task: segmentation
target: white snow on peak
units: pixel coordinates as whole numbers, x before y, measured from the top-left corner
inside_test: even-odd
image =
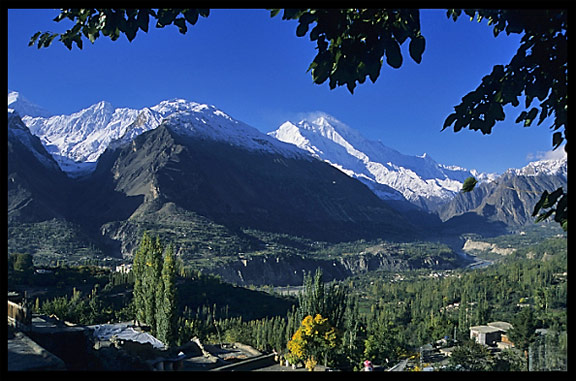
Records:
[[[180,108],[181,111],[170,114],[165,117],[164,121],[171,129],[179,134],[184,135],[205,138],[213,140],[225,142],[232,145],[241,147],[248,150],[275,153],[288,157],[309,158],[306,154],[299,149],[290,144],[283,143],[263,133],[257,129],[242,122],[234,119],[227,114],[213,106],[197,104],[191,104],[190,108]]]
[[[114,141],[115,145],[128,141],[145,132],[157,128],[164,120],[174,130],[181,134],[193,135],[223,141],[249,149],[276,153],[291,157],[307,157],[307,155],[292,145],[281,142],[244,123],[237,121],[222,111],[213,106],[177,98],[163,101],[156,105],[140,109],[116,108],[108,102],[102,101],[70,115],[58,115],[46,117],[23,114],[22,119],[32,134],[38,136],[47,150],[55,159],[63,171],[71,177],[76,177],[89,173],[95,169],[98,158]]]
[[[438,203],[450,200],[461,188],[463,181],[473,173],[460,167],[437,164],[427,153],[420,156],[404,155],[380,142],[366,139],[360,133],[333,117],[325,114],[319,114],[314,117],[304,119],[297,123],[287,121],[269,135],[285,142],[293,144],[338,168],[350,176],[361,180],[383,199],[398,199],[398,193],[378,191],[383,185],[393,188],[408,200],[422,206],[422,199]]]
[[[8,90],[8,106],[9,110],[13,110],[21,116],[27,115],[34,116],[41,116],[46,117],[52,115],[49,111],[33,103],[24,97],[18,92]]]
[[[560,175],[567,176],[567,157],[563,157],[565,158],[559,159],[533,161],[523,167],[519,169],[509,169],[505,172],[507,173],[520,176],[527,176],[550,175]]]

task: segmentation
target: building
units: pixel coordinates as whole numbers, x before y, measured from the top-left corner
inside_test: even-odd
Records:
[[[478,343],[489,346],[496,346],[500,347],[500,343],[504,343],[505,347],[513,346],[506,334],[508,330],[512,328],[512,324],[505,322],[493,322],[486,325],[482,325],[470,327],[470,338],[475,340]]]

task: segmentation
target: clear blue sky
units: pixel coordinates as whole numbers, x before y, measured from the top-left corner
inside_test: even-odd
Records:
[[[214,105],[235,118],[266,132],[272,131],[286,120],[298,121],[304,113],[324,111],[359,131],[367,138],[380,141],[404,154],[417,155],[427,153],[439,163],[487,172],[501,172],[510,167],[519,168],[551,149],[551,132],[546,123],[526,129],[514,123],[520,110],[506,108],[507,120],[496,125],[491,136],[467,130],[455,134],[451,129],[441,132],[442,122],[464,95],[475,88],[494,65],[508,63],[518,47],[520,36],[501,33],[496,39],[485,22],[478,23],[463,15],[456,23],[447,18],[444,10],[421,10],[421,30],[426,39],[426,47],[421,64],[416,64],[408,55],[408,41],[403,46],[404,63],[399,70],[385,65],[375,85],[368,80],[351,95],[345,87],[330,90],[327,83],[316,86],[306,71],[315,54],[315,43],[295,35],[297,23],[270,17],[266,10],[212,10],[209,18],[202,18],[182,36],[174,25],[157,30],[151,22],[148,34],[140,32],[130,44],[124,36],[114,42],[103,36],[93,44],[85,40],[83,50],[69,50],[56,40],[50,48],[27,47],[31,36],[38,31],[62,32],[72,25],[69,21],[53,22],[58,10],[10,9],[8,15],[8,88],[19,92],[30,101],[59,114],[72,113],[102,100],[110,101],[116,107],[140,108],[154,105],[163,100],[177,97]]]

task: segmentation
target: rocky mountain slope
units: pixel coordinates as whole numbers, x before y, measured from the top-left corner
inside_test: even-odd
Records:
[[[31,134],[16,112],[8,112],[8,126],[7,130],[8,146],[8,160],[7,164],[8,184],[8,222],[32,222],[62,217],[66,214],[66,200],[63,196],[64,190],[69,184],[67,176],[62,172],[57,164],[46,151],[38,138]]]
[[[463,178],[477,173],[438,164],[428,157],[409,157],[375,142],[368,141],[350,128],[327,116],[297,124],[286,123],[273,134],[267,135],[231,117],[215,107],[175,98],[143,110],[116,109],[104,101],[70,116],[20,116],[17,109],[8,112],[8,191],[9,250],[23,250],[59,258],[73,255],[81,258],[96,253],[121,257],[134,253],[143,231],[151,231],[174,244],[182,259],[215,265],[221,258],[239,255],[244,252],[278,254],[276,243],[287,240],[293,242],[279,251],[300,256],[298,239],[334,242],[377,239],[404,241],[438,239],[470,232],[497,234],[505,232],[507,224],[525,221],[515,209],[528,210],[531,200],[512,195],[522,201],[505,201],[504,193],[495,191],[489,183],[479,185],[474,192],[466,195],[458,194]],[[549,189],[557,183],[535,175],[544,173],[556,175],[567,171],[553,171],[549,165],[536,163],[528,168],[508,172],[512,182],[505,186],[533,195],[541,187]],[[442,219],[415,206],[434,207],[439,203],[447,205],[439,213]],[[393,257],[375,260],[380,265],[405,266]],[[424,198],[405,201],[420,192]],[[250,268],[251,279],[259,271]],[[344,266],[350,269],[357,265],[352,262]]]
[[[492,222],[500,222],[510,227],[517,227],[534,222],[532,215],[534,207],[540,198],[544,190],[552,191],[562,186],[567,191],[567,159],[561,160],[544,160],[533,162],[520,169],[510,169],[493,181],[487,182],[477,185],[473,191],[468,193],[459,193],[448,203],[437,210],[441,219],[445,221],[471,213],[483,217]]]
[[[30,180],[26,187],[13,185],[9,194],[10,214],[13,218],[11,228],[25,242],[27,238],[25,232],[35,230],[33,226],[22,227],[22,218],[31,214],[22,208],[27,194],[34,194],[28,197],[50,209],[33,221],[56,218],[82,230],[101,251],[115,255],[128,255],[134,250],[143,231],[151,227],[164,234],[176,235],[176,245],[201,250],[211,246],[239,250],[260,245],[259,240],[243,233],[245,229],[334,241],[378,238],[411,240],[419,231],[401,215],[376,196],[364,185],[324,162],[316,159],[294,146],[279,141],[235,120],[214,107],[181,100],[173,100],[159,105],[154,112],[167,114],[160,126],[136,133],[134,138],[110,140],[106,149],[98,158],[95,168],[82,177],[67,177],[40,143],[39,139],[31,134],[16,113],[11,134],[24,134],[31,143],[26,145],[16,138],[9,153],[9,184],[24,176]],[[137,119],[124,128],[124,136],[140,127],[142,122]],[[106,111],[106,104],[101,104],[93,110],[98,114]],[[222,239],[230,243],[212,242]],[[36,185],[41,191],[33,193]],[[42,208],[33,208],[39,214]]]

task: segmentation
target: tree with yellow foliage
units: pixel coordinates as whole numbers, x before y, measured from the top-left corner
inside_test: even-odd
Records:
[[[302,320],[301,325],[287,344],[287,346],[292,355],[301,360],[307,360],[311,358],[319,359],[323,358],[326,366],[326,357],[329,350],[335,348],[337,343],[337,331],[330,323],[327,318],[322,317],[319,313],[314,317],[308,315]]]

